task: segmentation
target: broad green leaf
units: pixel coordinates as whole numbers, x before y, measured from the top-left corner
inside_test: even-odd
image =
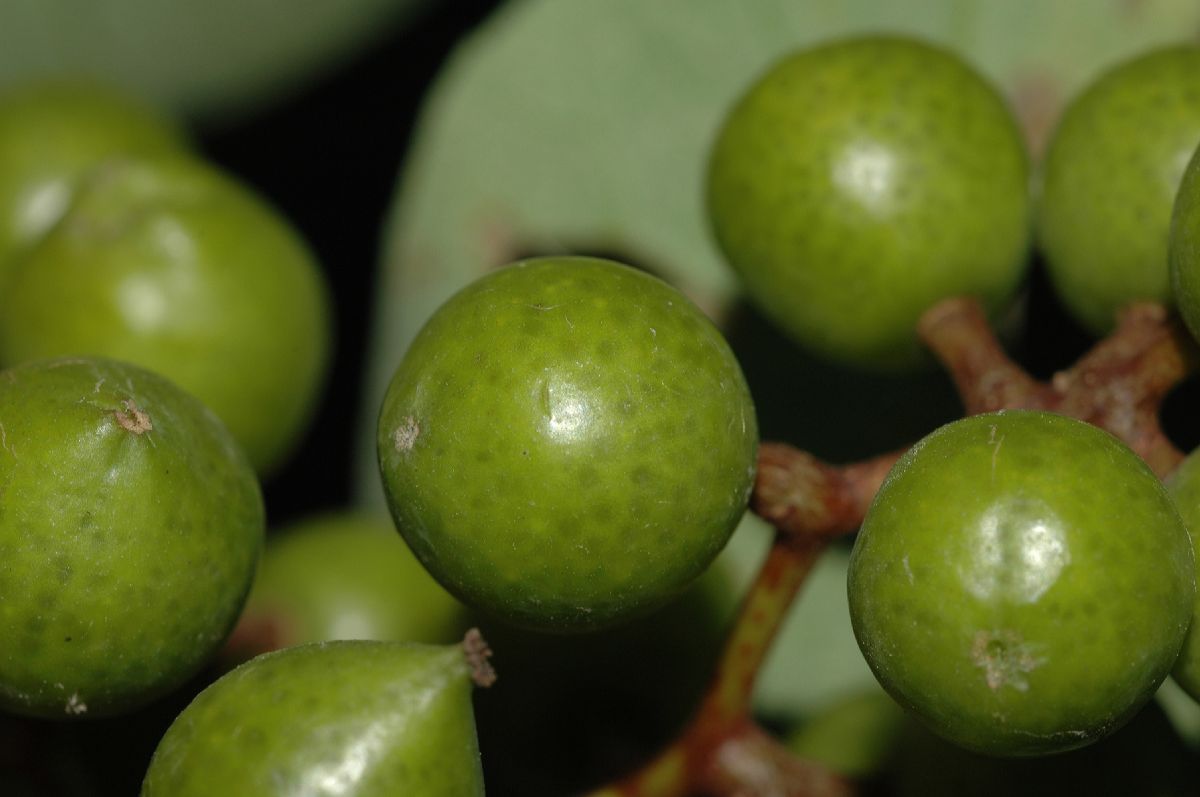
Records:
[[[331,0],[299,3],[282,0],[6,0],[0,4],[0,31],[4,32],[0,54],[0,86],[41,76],[83,73],[106,80],[159,105],[187,115],[208,118],[249,110],[254,104],[294,86],[363,43],[405,21],[427,0]]]

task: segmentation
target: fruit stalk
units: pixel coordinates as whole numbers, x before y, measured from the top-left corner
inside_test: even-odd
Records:
[[[976,300],[961,297],[942,301],[923,315],[918,332],[955,381],[967,415],[1004,409],[1036,409],[1052,411],[1086,421],[1113,433],[1140,455],[1160,477],[1170,474],[1184,456],[1163,433],[1158,418],[1162,402],[1169,391],[1197,367],[1197,348],[1181,324],[1161,304],[1133,303],[1120,314],[1118,326],[1071,367],[1054,375],[1048,383],[1035,380],[1004,353],[988,323],[982,308]]]
[[[780,530],[742,605],[707,692],[685,732],[651,762],[618,783],[594,793],[589,797],[683,797],[687,795],[740,795],[746,797],[777,795],[807,795],[829,797],[853,794],[850,785],[820,766],[795,758],[750,719],[750,700],[758,671],[795,598],[832,535],[823,531],[801,534]],[[837,471],[826,467],[829,474],[836,475]]]

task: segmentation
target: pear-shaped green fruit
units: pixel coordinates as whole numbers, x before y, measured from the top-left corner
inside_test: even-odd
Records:
[[[154,154],[186,151],[183,135],[167,117],[108,87],[91,82],[38,82],[10,89],[0,99],[0,277],[13,254],[35,241],[55,223],[69,205],[76,181],[101,160],[124,154]]]
[[[401,642],[343,641],[311,644],[264,654],[229,672],[203,691],[175,720],[157,748],[143,784],[142,797],[262,797],[328,794],[362,797],[469,797],[483,794],[483,781],[471,699],[473,678],[486,685],[489,672],[478,635],[469,633],[463,645],[435,646]]]
[[[1167,302],[1170,296],[1168,245],[1173,204],[1187,160],[1200,142],[1200,46],[1189,44],[1160,49],[1123,63],[1104,74],[1069,105],[1051,139],[1042,169],[1037,215],[1037,238],[1045,257],[1048,273],[1062,302],[1077,319],[1099,335],[1114,327],[1119,308],[1136,300]]]
[[[234,664],[268,651],[307,643],[343,639],[367,639],[443,643],[460,638],[468,626],[465,608],[427,573],[398,534],[389,518],[363,513],[336,512],[309,518],[289,528],[276,530],[268,539],[255,582],[242,615],[222,654],[223,661]]]
[[[1028,159],[1018,126],[1000,94],[965,62],[947,50],[901,37],[869,36],[823,44],[786,57],[750,86],[729,112],[712,151],[707,186],[708,207],[716,239],[754,302],[801,345],[832,360],[881,368],[904,368],[920,360],[916,326],[921,314],[941,298],[963,294],[978,296],[993,312],[1005,306],[1025,271],[1029,228]]]
[[[268,473],[285,459],[305,429],[323,383],[331,346],[329,298],[323,275],[303,239],[273,208],[230,176],[191,157],[117,158],[102,163],[78,184],[73,203],[52,231],[12,263],[0,293],[0,362],[11,364],[31,359],[94,353],[134,362],[160,372],[202,400],[224,421],[260,473]]]
[[[250,586],[263,536],[263,507],[255,475],[230,435],[208,409],[166,380],[143,369],[115,361],[82,358],[34,363],[0,372],[0,708],[18,713],[61,718],[122,713],[182,683],[217,649],[235,622]]]

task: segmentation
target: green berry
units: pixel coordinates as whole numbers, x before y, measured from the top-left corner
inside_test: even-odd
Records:
[[[210,797],[214,795],[322,795],[453,797],[483,796],[482,772],[471,702],[473,669],[462,646],[433,646],[402,642],[339,641],[311,644],[264,654],[229,672],[198,695],[170,726],[155,752],[143,784],[142,797]]]
[[[233,626],[250,586],[263,537],[263,508],[255,475],[223,425],[199,402],[159,376],[128,364],[94,358],[36,362],[0,373],[0,708],[23,714],[52,717],[96,716],[125,712],[184,682],[213,654]]]
[[[392,379],[380,413],[377,444],[384,488],[398,528],[430,573],[459,598],[521,626],[577,631],[610,625],[663,604],[703,571],[725,544],[745,510],[755,470],[757,431],[752,401],[738,364],[718,330],[679,292],[654,277],[610,261],[565,257],[523,261],[477,280],[441,307],[420,332]]]
[[[1196,585],[1191,540],[1166,490],[1142,460],[1111,435],[1088,424],[1051,413],[1020,411],[977,416],[948,424],[915,445],[893,468],[869,509],[852,554],[848,580],[852,625],[867,661],[885,688],[938,734],[966,748],[997,755],[1039,755],[1084,746],[1119,728],[1150,698],[1176,661],[1191,619]]]
[[[101,84],[61,81],[33,83],[9,90],[0,98],[0,276],[11,258],[49,231],[69,205],[76,181],[99,162],[115,156],[130,154],[165,154],[186,151],[187,144],[180,130],[168,119],[131,98]]]
[[[239,441],[260,473],[269,473],[284,461],[305,430],[323,384],[330,352],[329,299],[323,277],[306,244],[278,213],[234,179],[196,160],[182,157],[107,160],[77,184],[74,200],[56,227],[10,266],[8,278],[0,290],[0,361],[8,364],[57,356],[96,354],[131,361],[164,374],[212,408]]]
[[[1192,156],[1185,170],[1174,200],[1169,238],[1169,271],[1174,302],[1179,313],[1194,338],[1200,339],[1200,147]]]
[[[707,190],[708,209],[717,240],[750,296],[779,327],[812,351],[845,363],[890,368],[910,366],[922,356],[915,330],[920,314],[942,298],[962,294],[978,295],[993,312],[1005,306],[1024,274],[1029,234],[1028,162],[1021,135],[1003,99],[982,77],[951,53],[910,39],[864,36],[802,50],[779,62],[749,88],[729,113],[711,154]]]
[[[1049,143],[1042,170],[1036,222],[1038,242],[1058,296],[1074,317],[1099,335],[1113,328],[1119,308],[1136,300],[1169,302],[1168,242],[1173,202],[1187,161],[1200,142],[1200,46],[1186,45],[1161,49],[1123,63],[1105,73],[1068,106]]]
[[[292,526],[274,531],[268,540],[246,607],[225,650],[225,661],[245,660],[259,653],[300,644],[341,639],[369,639],[440,643],[458,639],[466,629],[465,608],[432,579],[400,538],[389,518],[357,513],[339,512],[310,517]]]
[[[1171,475],[1167,481],[1167,485],[1183,520],[1189,529],[1194,546],[1200,545],[1200,449],[1192,452]],[[1172,672],[1174,680],[1196,700],[1200,700],[1200,627],[1194,619],[1200,616],[1200,592],[1198,592],[1193,612],[1193,623],[1186,637],[1182,651]],[[1194,550],[1198,564],[1200,564],[1200,550]],[[1200,571],[1196,576],[1200,580]]]

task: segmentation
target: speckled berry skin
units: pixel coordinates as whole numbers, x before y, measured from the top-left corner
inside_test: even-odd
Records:
[[[775,65],[746,91],[729,113],[711,151],[706,200],[716,239],[750,296],[777,325],[805,347],[834,360],[872,368],[901,369],[923,361],[915,329],[920,314],[942,297],[975,294],[994,312],[1003,307],[1023,277],[1030,234],[1029,165],[1021,135],[1001,96],[953,54],[909,39],[864,36],[802,50]]]
[[[1170,302],[1168,245],[1172,206],[1187,161],[1200,142],[1200,47],[1189,45],[1162,49],[1120,65],[1105,73],[1068,106],[1050,141],[1042,168],[1036,223],[1038,243],[1057,294],[1073,316],[1092,331],[1100,335],[1114,328],[1119,308],[1135,300]]]
[[[1170,476],[1166,483],[1170,493],[1191,535],[1198,566],[1197,577],[1200,581],[1200,550],[1195,549],[1200,543],[1200,453],[1193,451]],[[1200,700],[1200,625],[1195,618],[1200,617],[1200,592],[1198,592],[1193,612],[1193,623],[1186,637],[1183,649],[1172,671],[1172,678],[1195,699]]]
[[[342,795],[358,797],[483,797],[484,787],[471,701],[472,679],[461,647],[370,641],[342,641],[304,645],[262,655],[238,667],[205,689],[174,721],[157,748],[143,784],[142,797],[298,797],[302,795]]]
[[[1021,756],[1047,754],[1084,746],[1105,736],[1126,722],[1151,696],[1175,663],[1191,619],[1195,581],[1192,547],[1186,528],[1162,484],[1138,457],[1110,434],[1077,420],[1042,412],[1011,411],[966,418],[938,429],[907,452],[889,474],[869,510],[853,550],[848,581],[852,626],[866,659],[884,687],[939,735],[969,749],[996,755]]]
[[[419,334],[392,379],[379,416],[378,450],[385,491],[397,526],[420,560],[444,586],[463,600],[525,627],[570,631],[608,626],[662,604],[692,581],[722,549],[745,510],[755,470],[758,432],[752,402],[739,366],[718,330],[679,292],[652,276],[606,260],[567,257],[524,260],[472,283],[440,308]]]
[[[1200,340],[1200,148],[1191,158],[1180,182],[1179,188],[1174,200],[1169,238],[1169,269],[1172,293],[1177,310],[1194,338]]]
[[[152,372],[114,361],[90,358],[38,362],[0,372],[0,709],[28,715],[61,718],[117,714],[133,709],[187,680],[214,652],[234,624],[251,583],[263,539],[264,509],[253,470],[221,423],[195,399]]]

